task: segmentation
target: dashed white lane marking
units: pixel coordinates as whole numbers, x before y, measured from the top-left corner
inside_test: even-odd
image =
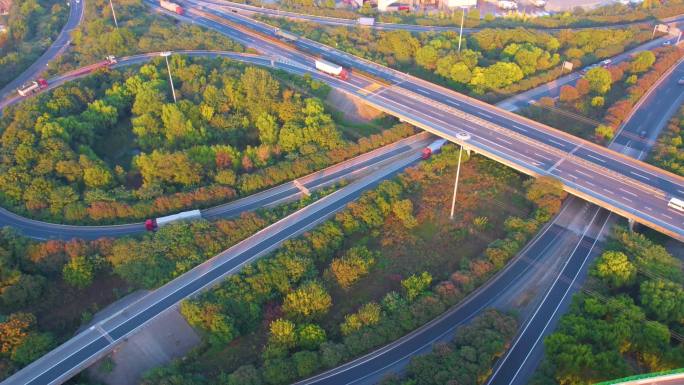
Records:
[[[626,190],[622,188],[619,188],[620,191],[627,194],[631,195],[635,197],[639,196],[638,195],[632,192]]]
[[[632,171],[630,171],[630,174],[634,175],[638,177],[642,178],[646,180],[650,180],[649,178],[645,176],[638,173],[636,173]]]
[[[633,202],[634,201],[628,198],[623,196],[622,199],[623,199],[629,202]]]
[[[684,191],[678,189],[677,191],[682,194],[684,194]]]
[[[513,127],[524,132],[527,132],[527,129],[521,127],[517,125],[513,125]]]
[[[492,117],[492,116],[483,112],[479,112],[478,110],[478,114],[487,118],[491,119]]]
[[[604,188],[602,190],[607,193],[613,195],[614,195],[614,192],[608,189]]]
[[[549,141],[560,146],[565,147],[565,144],[559,142],[552,139],[549,139]]]
[[[674,218],[666,214],[662,214],[662,216],[672,220]]]
[[[574,171],[589,178],[593,178],[593,176],[581,171],[582,170],[576,170]]]
[[[553,161],[554,160],[543,155],[536,152],[534,152],[534,156],[535,155],[549,161]]]
[[[644,206],[644,208],[650,211],[652,211],[654,210],[650,207],[646,206]]]
[[[606,161],[595,156],[588,154],[586,155],[591,158],[600,162],[605,163]]]
[[[513,144],[512,142],[500,137],[497,137],[497,141],[498,140],[511,145]]]
[[[597,186],[593,183],[589,181],[585,181],[583,182],[590,186],[594,187]]]
[[[425,95],[430,95],[430,93],[429,92],[422,89],[416,89],[416,91]]]

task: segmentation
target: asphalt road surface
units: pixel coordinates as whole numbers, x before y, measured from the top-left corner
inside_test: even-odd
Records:
[[[262,15],[277,18],[283,18],[314,23],[323,25],[353,27],[359,26],[357,19],[342,18],[334,17],[312,15],[276,9],[267,8],[221,0],[209,0],[212,4],[221,5],[225,9],[237,12],[247,16]],[[449,31],[456,32],[460,31],[460,26],[441,26],[376,22],[373,26],[362,26],[379,30],[404,30],[412,32],[438,32]],[[642,24],[653,24],[652,20],[639,22],[624,23],[604,26],[600,28],[625,28],[633,25]],[[463,31],[468,33],[478,31],[484,28],[479,27],[477,28],[464,28]],[[569,28],[577,30],[595,28],[597,27],[580,27],[578,28]],[[561,29],[538,28],[547,31],[557,31]],[[674,20],[680,20],[680,15],[672,18]]]
[[[177,278],[134,303],[76,336],[2,382],[3,385],[42,385],[62,382],[111,350],[116,344],[153,318],[174,306],[183,299],[224,279],[226,275],[235,273],[244,265],[276,248],[285,240],[298,235],[320,223],[352,201],[358,198],[362,192],[420,159],[420,153],[413,152],[396,159],[391,163],[290,215]]]
[[[0,90],[0,100],[16,92],[16,89],[25,83],[37,79],[39,74],[44,71],[51,60],[58,56],[69,46],[70,40],[70,34],[82,21],[84,14],[85,0],[71,0],[70,12],[67,22],[58,36],[49,48],[28,68],[16,78]]]
[[[616,217],[609,218],[609,212],[594,205],[583,204],[571,199],[564,207],[562,213],[554,219],[549,229],[540,233],[513,263],[517,264],[530,263],[526,270],[544,268],[545,264],[538,261],[560,258],[565,260],[564,267],[546,292],[535,312],[525,324],[511,348],[498,364],[488,384],[527,385],[543,356],[543,338],[554,330],[560,317],[568,308],[573,294],[580,289],[590,263],[601,250],[603,244],[595,242],[605,236]],[[498,295],[479,290],[471,299],[485,305],[467,307],[460,305],[444,316],[444,320],[430,323],[406,337],[356,360],[312,378],[302,381],[297,384],[330,384],[343,383],[361,385],[376,383],[388,374],[401,371],[410,361],[413,356],[430,351],[434,342],[449,340],[457,327],[466,323],[491,304]],[[647,138],[656,138],[682,103],[684,87],[675,85],[684,68],[681,63],[646,98],[625,125],[611,145],[626,153],[631,149],[622,144],[645,130]],[[577,244],[570,255],[544,255],[550,252],[559,252],[549,246],[564,239],[576,239]],[[583,217],[587,224],[584,233],[578,234],[560,226],[566,218]],[[637,153],[632,152],[632,156],[643,156],[653,144],[653,140],[643,141]],[[654,124],[652,120],[641,118],[649,116],[654,108],[659,120]],[[515,279],[525,279],[525,273],[521,272]],[[503,278],[499,277],[491,279],[490,283]]]
[[[667,208],[667,203],[671,196],[684,196],[684,178],[672,174],[581,139],[432,84],[364,60],[312,41],[301,38],[294,42],[297,48],[321,56],[332,61],[384,79],[389,83],[383,84],[364,76],[353,74],[347,82],[320,73],[312,75],[339,89],[358,96],[375,107],[456,143],[464,143],[456,134],[465,130],[470,136],[467,147],[528,174],[553,176],[563,182],[569,192],[680,239],[684,239],[684,213]],[[303,68],[311,68],[314,58],[275,40],[276,33],[272,27],[238,15],[213,9],[209,6],[197,5],[197,9],[187,6],[186,14],[194,22],[215,29],[259,51],[289,60]],[[260,34],[254,33],[238,24],[257,30]],[[201,3],[191,0],[186,5]]]

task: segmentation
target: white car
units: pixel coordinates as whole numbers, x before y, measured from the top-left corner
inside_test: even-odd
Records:
[[[663,46],[668,46],[672,45],[672,41],[670,40],[668,40],[662,43]]]
[[[683,77],[679,79],[677,83],[680,85],[684,85],[684,77]]]
[[[612,60],[610,59],[605,59],[607,60],[603,60],[600,64],[605,67],[610,65],[612,62]]]
[[[460,140],[465,141],[469,140],[471,137],[469,133],[463,131],[459,131],[461,132],[456,133],[456,137]]]

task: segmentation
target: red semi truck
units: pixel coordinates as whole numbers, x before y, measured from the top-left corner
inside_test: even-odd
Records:
[[[160,227],[165,225],[176,221],[187,220],[194,220],[202,218],[200,210],[192,210],[157,218],[150,218],[145,221],[145,226],[146,230],[151,231],[156,231]]]
[[[168,1],[164,0],[160,0],[159,3],[161,7],[165,9],[176,13],[180,15],[184,15],[184,9],[179,5],[173,2]]]
[[[441,147],[448,141],[444,139],[438,139],[433,142],[425,148],[422,151],[421,159],[428,159],[432,156],[431,155],[436,153],[440,151]]]
[[[349,70],[348,70],[341,66],[318,58],[315,62],[315,68],[320,71],[339,78],[346,81],[349,77]]]
[[[92,72],[101,68],[108,67],[112,65],[117,63],[115,56],[109,55],[102,61],[80,68],[73,71],[68,74],[69,76],[73,77],[85,74]]]
[[[38,80],[32,81],[21,86],[17,91],[21,96],[26,96],[32,93],[34,93],[47,88],[49,83],[43,78],[39,78]]]

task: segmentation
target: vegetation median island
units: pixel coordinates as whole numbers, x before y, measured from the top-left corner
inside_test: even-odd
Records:
[[[335,186],[293,203],[254,213],[244,213],[237,219],[213,221],[178,222],[162,227],[156,232],[137,237],[115,239],[103,238],[91,241],[75,239],[68,241],[55,240],[40,242],[23,237],[8,227],[0,229],[0,381],[37,359],[60,343],[72,337],[76,330],[87,325],[95,313],[135,290],[157,288],[240,241],[335,189]]]
[[[0,120],[3,128],[0,147],[5,156],[0,159],[0,200],[4,206],[24,215],[57,222],[80,223],[108,223],[138,220],[171,212],[214,205],[285,182],[413,134],[415,129],[406,124],[393,125],[392,119],[379,119],[363,126],[367,135],[355,141],[348,140],[321,100],[330,89],[318,81],[236,63],[226,59],[193,59],[174,55],[170,60],[178,102],[173,102],[164,62],[158,59],[139,68],[102,72],[29,100],[8,111]]]
[[[666,72],[682,58],[684,50],[674,47],[660,47],[650,51],[641,51],[630,60],[606,67],[596,67],[589,70],[583,77],[578,80],[575,86],[569,85],[562,86],[558,101],[547,97],[543,98],[535,105],[522,110],[521,114],[578,136],[604,144],[610,142],[640,100],[658,81]],[[633,140],[646,140],[646,138],[633,138]]]
[[[12,2],[7,22],[7,33],[0,32],[0,89],[15,78],[41,56],[57,37],[68,18],[69,8],[62,0],[27,0]],[[2,20],[0,15],[0,25]]]
[[[507,168],[476,155],[462,166],[458,201],[455,219],[449,221],[446,203],[450,200],[457,150],[449,145],[439,154],[365,194],[331,219],[301,237],[285,242],[280,249],[231,277],[217,288],[181,304],[181,313],[203,336],[204,344],[180,362],[151,371],[142,382],[147,385],[173,383],[196,384],[284,384],[335,366],[400,337],[437,316],[461,300],[505,265],[559,208],[564,195],[560,185],[552,179],[528,180]]]
[[[407,31],[382,31],[363,28],[332,27],[309,23],[289,21],[281,19],[261,18],[267,22],[289,30],[316,41],[358,56],[417,76],[488,102],[496,102],[513,95],[551,81],[563,75],[562,65],[564,61],[572,62],[576,68],[616,55],[651,38],[652,28],[634,27],[623,29],[606,29],[575,31],[566,30],[555,33],[549,33],[524,29],[485,29],[463,37],[460,54],[458,48],[459,33],[455,32],[429,32],[414,34]]]
[[[650,162],[656,165],[684,177],[684,109],[680,109],[679,113],[672,118],[664,132],[658,139],[656,144],[649,159]]]
[[[605,251],[590,269],[588,279],[581,292],[575,295],[569,312],[561,318],[557,330],[544,339],[545,357],[531,384],[591,384],[637,374],[676,369],[684,366],[684,348],[682,336],[682,321],[684,317],[684,297],[682,261],[669,254],[665,248],[643,235],[618,228]]]

